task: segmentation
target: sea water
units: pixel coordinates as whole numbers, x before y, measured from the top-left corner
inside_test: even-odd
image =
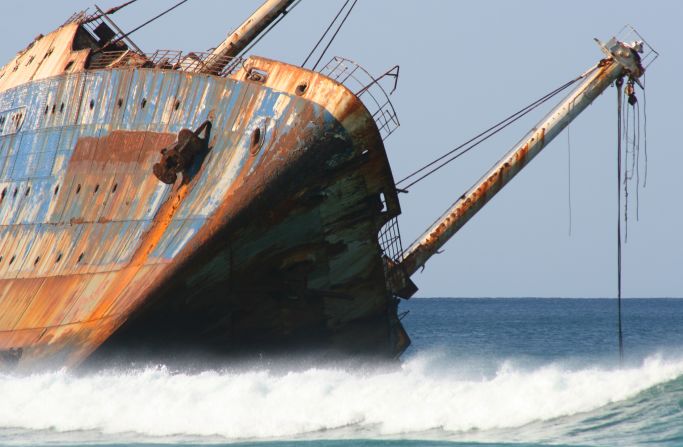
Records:
[[[615,299],[415,299],[402,303],[401,310],[409,311],[403,321],[414,343],[400,361],[391,365],[348,362],[318,364],[312,359],[288,359],[241,364],[227,363],[203,367],[200,362],[188,369],[170,365],[137,363],[82,371],[49,371],[25,375],[0,374],[0,445],[172,445],[367,446],[514,445],[683,446],[683,299],[631,299],[623,301],[624,359],[619,361]]]

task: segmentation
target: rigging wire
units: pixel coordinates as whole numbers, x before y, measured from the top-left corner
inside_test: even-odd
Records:
[[[623,343],[621,294],[622,296],[622,278],[621,274],[622,262],[621,220],[621,183],[622,161],[622,93],[623,78],[619,78],[616,82],[617,90],[617,120],[618,124],[617,129],[617,213],[617,291],[618,313],[618,337],[620,361],[623,362]]]
[[[279,24],[279,22],[283,20],[287,14],[296,8],[301,1],[302,0],[297,0],[272,23],[266,28],[266,30],[261,33],[258,38],[254,40],[251,44],[238,54],[237,56],[248,53],[255,46],[274,28]]]
[[[113,7],[99,14],[94,15],[90,17],[86,23],[88,23],[99,19],[103,17],[103,16],[112,15],[119,11],[120,10],[136,2],[138,0],[130,0],[118,6]]]
[[[449,151],[409,174],[396,183],[397,186],[402,184],[424,171],[445,159],[444,161],[418,178],[407,185],[400,188],[400,192],[406,192],[411,187],[434,173],[504,129],[547,101],[571,86],[591,73],[595,69],[591,69],[577,78],[573,79],[538,99],[489,128]]]
[[[625,149],[625,153],[624,155],[626,164],[624,168],[623,188],[624,192],[624,230],[625,234],[624,241],[627,241],[628,237],[628,207],[629,193],[628,189],[629,175],[628,163],[630,159],[629,157],[630,153],[629,146],[630,148],[628,134],[629,136],[630,116],[630,109],[624,104],[622,98],[622,116],[624,120],[622,136],[623,142]]]
[[[624,178],[623,183],[625,203],[624,210],[624,220],[625,230],[624,243],[628,242],[630,193],[630,185],[635,184],[635,194],[636,220],[639,220],[640,157],[640,142],[641,138],[640,131],[641,128],[639,104],[635,92],[634,81],[630,79],[626,85],[625,95],[629,99],[623,103],[622,112],[623,116],[625,116],[624,123],[623,142],[625,146],[625,150],[626,162],[624,170]]]
[[[318,65],[321,61],[327,51],[335,39],[337,35],[345,23],[358,1],[359,0],[354,0],[346,14],[337,28],[335,32],[328,43],[322,51],[322,52],[312,69],[312,71],[315,71]]]
[[[301,67],[304,67],[314,53],[327,35],[330,30],[339,17],[350,1],[351,0],[346,0],[345,2],[339,10],[334,18],[330,23],[320,38],[301,65]]]
[[[570,130],[570,125],[567,125],[566,131],[567,133],[567,167],[568,189],[568,236],[571,237],[572,233],[572,206],[571,183],[571,153]]]
[[[635,114],[637,121],[635,129],[636,129],[636,133],[634,136],[636,143],[637,141],[636,164],[635,168],[636,176],[636,221],[639,222],[639,202],[640,180],[640,141],[641,137],[640,134],[641,130],[640,113],[640,104],[636,102],[635,107]]]
[[[644,133],[644,157],[645,163],[643,184],[643,188],[645,188],[647,183],[648,165],[647,137],[647,118],[646,95],[646,73],[643,73],[642,79],[643,91],[643,113],[644,125],[643,129]]]
[[[97,51],[99,52],[116,43],[128,37],[140,29],[144,27],[163,16],[190,0],[181,0],[173,6],[164,11],[135,28],[127,33],[121,36],[114,40],[107,43]]]

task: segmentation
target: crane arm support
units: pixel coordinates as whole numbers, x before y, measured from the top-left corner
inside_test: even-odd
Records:
[[[295,0],[266,0],[248,19],[237,28],[214,50],[207,60],[208,61],[202,71],[208,73],[219,73],[235,57],[243,50],[282,14],[286,14],[288,8]]]
[[[616,80],[627,75],[635,80],[644,73],[637,50],[639,43],[627,44],[612,39],[605,46],[599,42],[602,48],[610,57],[604,59],[595,67],[585,73],[583,81],[557,106],[547,115],[515,146],[498,162],[471,188],[462,195],[446,212],[403,253],[403,261],[400,265],[405,276],[409,277],[419,269],[468,221],[497,193],[515,177],[531,160],[599,95]]]

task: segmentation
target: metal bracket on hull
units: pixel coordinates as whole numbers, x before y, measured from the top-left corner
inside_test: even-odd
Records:
[[[211,122],[207,120],[194,131],[184,128],[178,134],[177,142],[170,146],[161,150],[162,157],[160,161],[153,166],[153,173],[162,182],[168,184],[174,184],[177,178],[177,173],[183,173],[183,181],[185,181],[197,155],[207,151],[211,128]],[[203,131],[205,137],[200,137]]]

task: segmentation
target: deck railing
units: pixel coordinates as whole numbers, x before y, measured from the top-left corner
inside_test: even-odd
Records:
[[[93,69],[115,68],[124,66],[145,67],[190,72],[202,72],[209,73],[206,68],[218,61],[223,62],[219,65],[225,67],[218,72],[210,73],[219,76],[227,76],[242,64],[243,58],[221,57],[211,53],[195,52],[184,53],[177,50],[158,50],[153,53],[140,53],[130,50],[122,51],[106,51],[93,54],[91,61],[88,68]]]
[[[360,98],[375,120],[383,140],[393,133],[400,125],[396,112],[389,98],[390,94],[395,90],[399,74],[399,67],[395,66],[377,78],[373,77],[370,73],[357,63],[342,57],[336,56],[321,69],[320,73],[344,85],[352,91]],[[388,80],[394,83],[392,89],[388,94],[382,85]]]

